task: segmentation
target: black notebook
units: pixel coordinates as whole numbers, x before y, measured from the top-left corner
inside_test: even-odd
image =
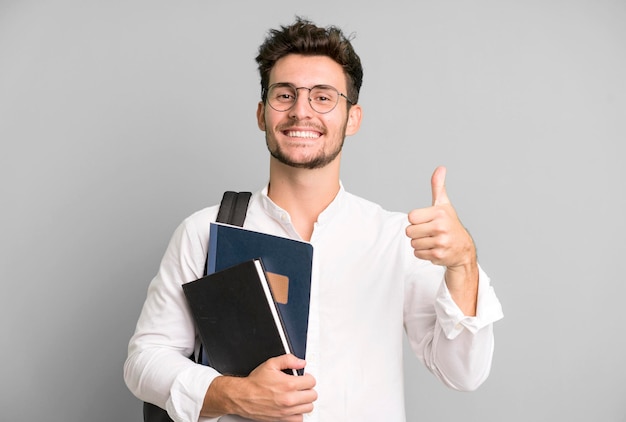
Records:
[[[183,289],[194,317],[209,365],[224,375],[246,376],[267,359],[288,353],[292,353],[289,341],[272,295],[262,263],[259,259],[252,259],[206,276],[195,281],[183,284]],[[295,370],[289,373],[297,374]]]

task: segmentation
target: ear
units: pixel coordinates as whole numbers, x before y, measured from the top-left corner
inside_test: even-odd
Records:
[[[357,133],[360,127],[362,116],[362,108],[357,104],[351,106],[349,110],[348,119],[346,127],[346,135],[349,136]]]
[[[264,115],[265,109],[264,103],[262,101],[258,103],[258,105],[256,114],[257,118],[257,122],[258,126],[261,131],[265,131],[266,130],[265,121]]]

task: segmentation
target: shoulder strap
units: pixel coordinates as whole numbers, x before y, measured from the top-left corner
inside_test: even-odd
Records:
[[[226,191],[223,196],[218,213],[216,221],[218,222],[230,224],[238,226],[243,226],[246,215],[248,204],[251,196],[251,192],[240,192]]]
[[[251,192],[241,192],[227,191],[224,192],[216,220],[217,222],[239,226],[243,226],[250,198],[251,198]],[[207,275],[208,263],[208,254],[205,266],[204,275]]]

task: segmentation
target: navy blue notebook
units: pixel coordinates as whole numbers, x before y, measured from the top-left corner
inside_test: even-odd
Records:
[[[313,252],[313,247],[310,243],[267,234],[249,230],[236,226],[218,223],[211,223],[208,250],[207,275],[253,259],[260,258],[266,271],[276,303],[292,347],[293,354],[301,359],[305,359],[308,326]]]

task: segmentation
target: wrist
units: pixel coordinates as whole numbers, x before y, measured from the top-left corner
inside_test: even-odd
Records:
[[[205,395],[201,412],[201,416],[205,417],[214,418],[233,413],[233,408],[230,391],[234,388],[237,388],[236,385],[239,380],[237,377],[225,376],[218,376],[210,384]]]
[[[468,316],[476,316],[479,275],[478,266],[476,262],[453,267],[447,267],[445,274],[445,282],[452,298],[456,303],[464,314]]]

